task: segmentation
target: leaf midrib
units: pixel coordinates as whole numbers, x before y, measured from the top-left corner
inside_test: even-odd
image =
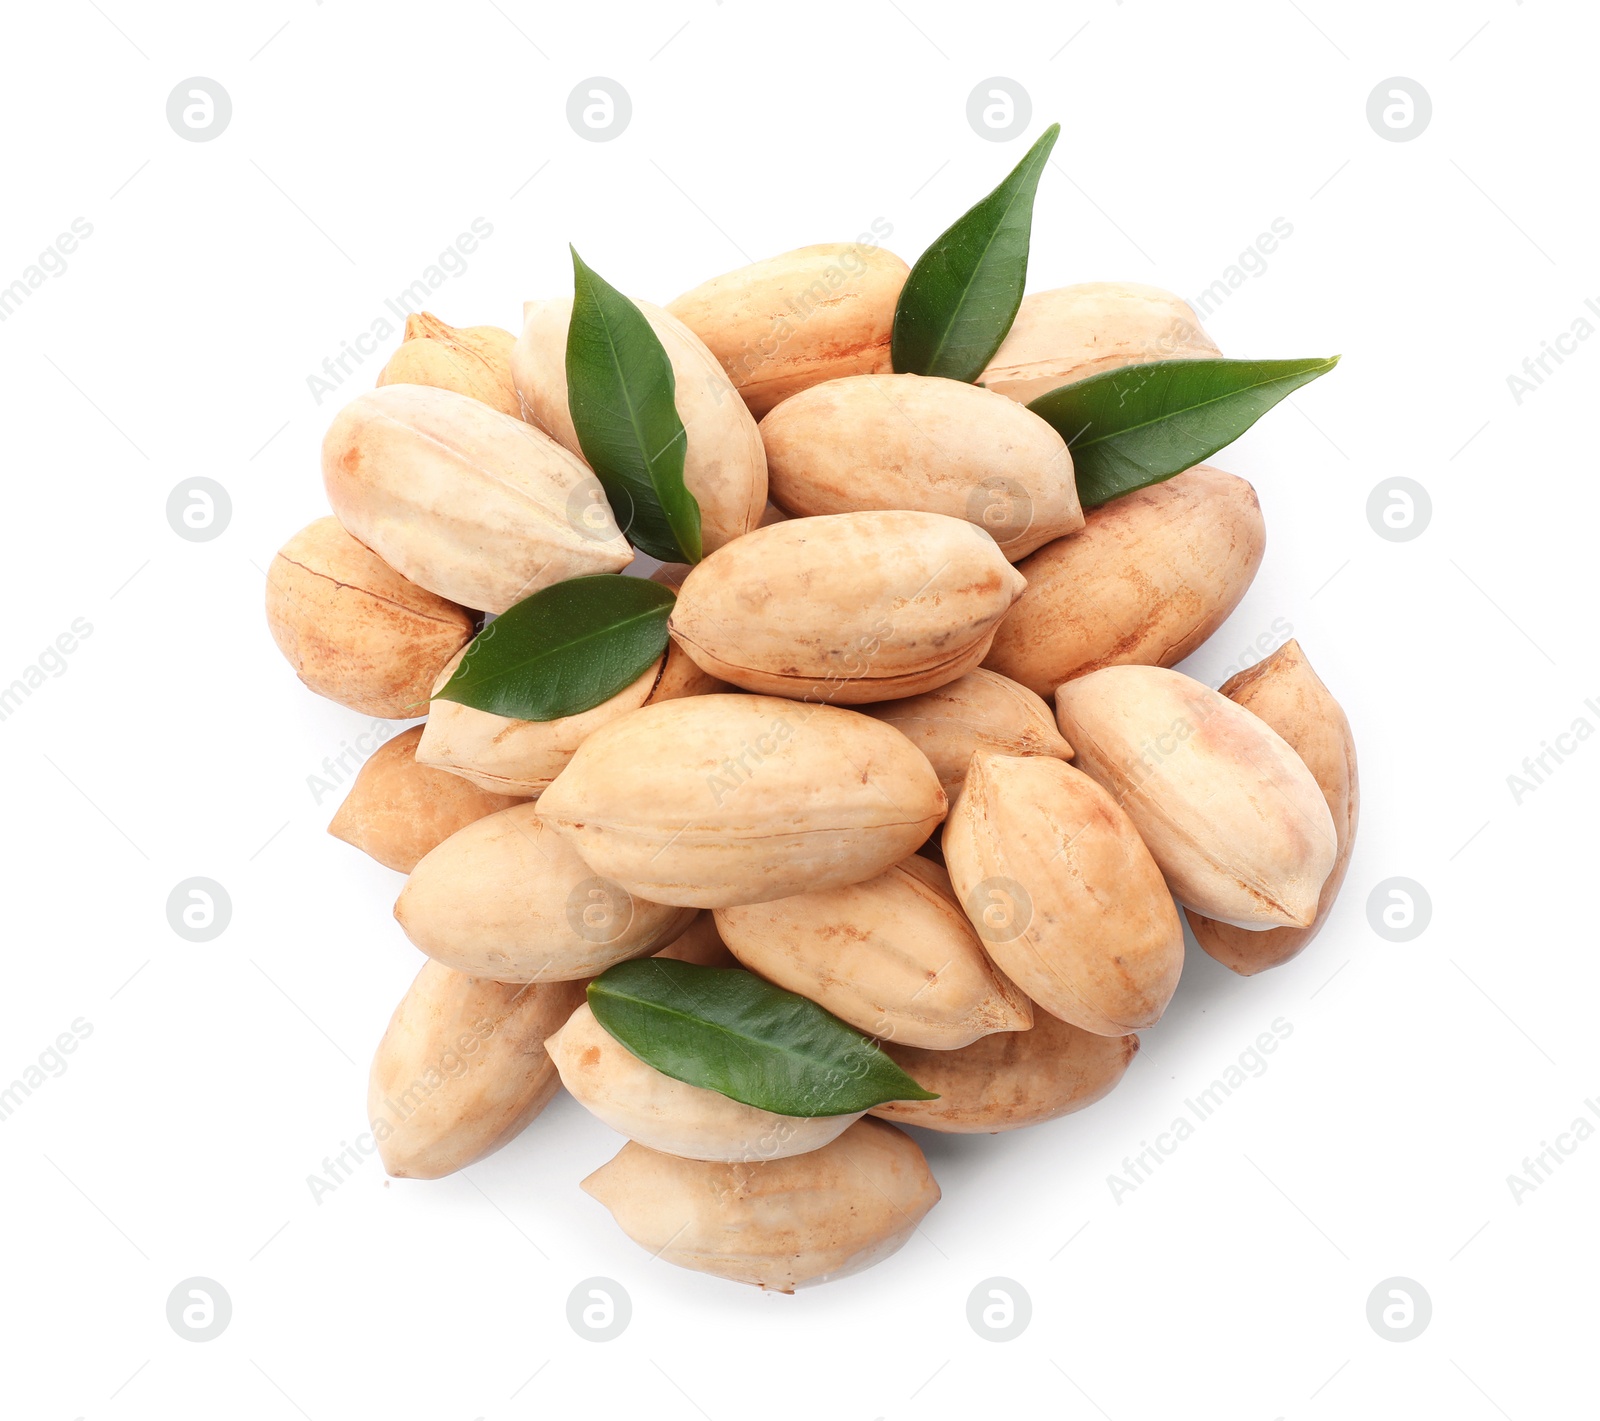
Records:
[[[617,384],[627,408],[636,443],[645,458],[645,470],[649,483],[665,513],[665,502],[660,498],[663,491],[656,480],[654,457],[648,451],[650,446],[640,420],[639,409],[635,402],[603,302],[595,299],[593,273],[586,270],[585,282],[590,288],[591,304],[601,327]],[[672,521],[669,513],[666,520],[671,528]],[[640,319],[647,320],[641,311]]]
[[[537,665],[553,656],[604,638],[611,633],[647,620],[653,616],[670,614],[672,604],[667,603],[629,616],[621,621],[608,623],[571,640],[544,649],[531,655],[524,660],[512,663],[501,670],[479,678],[467,677],[461,683],[466,686],[480,686],[488,684],[531,666]]]
[[[636,1006],[646,1007],[677,1021],[690,1024],[697,1028],[710,1030],[742,1046],[757,1048],[803,1061],[824,1066],[834,1064],[831,1057],[816,1055],[779,1046],[767,1040],[741,1033],[705,1015],[692,1015],[682,1009],[669,1006],[651,998],[642,998],[607,986],[603,993],[615,1001],[631,1003]]]
[[[944,331],[926,363],[930,367],[935,366],[943,353],[947,342],[963,314],[977,280],[979,268],[999,235],[1014,206],[1021,196],[1024,183],[1019,180],[998,219],[993,226],[980,252],[971,277],[965,284],[945,326]],[[1020,179],[1043,165],[1041,160],[1022,173],[1012,175]]]
[[[1241,386],[1205,400],[1157,415],[1137,423],[1117,427],[1100,436],[1081,439],[1074,443],[1069,443],[1069,448],[1076,449],[1089,447],[1160,424],[1176,420],[1184,416],[1270,386],[1295,379],[1304,374],[1317,373],[1312,370],[1299,370]],[[1319,362],[1318,370],[1323,371],[1333,368],[1332,361]]]

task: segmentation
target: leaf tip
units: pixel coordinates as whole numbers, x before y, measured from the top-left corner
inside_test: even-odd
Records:
[[[904,1082],[907,1088],[892,1098],[897,1100],[918,1101],[928,1101],[941,1099],[940,1093],[928,1091],[902,1068],[898,1068],[898,1073]],[[877,1050],[883,1051],[880,1045]]]

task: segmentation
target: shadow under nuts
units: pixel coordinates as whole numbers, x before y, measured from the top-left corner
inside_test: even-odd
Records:
[[[816,385],[772,410],[761,422],[772,499],[793,516],[814,516],[872,509],[919,510],[968,520],[991,534],[1008,560],[1015,561],[1051,540],[1083,528],[1071,456],[1061,435],[1041,417],[998,393],[954,380],[909,374],[882,374],[835,380]]]
[[[1281,735],[1311,771],[1333,816],[1338,846],[1334,865],[1322,887],[1314,920],[1309,927],[1284,927],[1252,932],[1190,912],[1186,913],[1199,945],[1211,956],[1241,975],[1250,975],[1288,961],[1306,947],[1325,922],[1345,877],[1359,816],[1359,786],[1354,740],[1343,710],[1309,664],[1297,642],[1292,639],[1264,661],[1235,675],[1220,688],[1222,694],[1245,708]]]
[[[829,1144],[860,1117],[861,1112],[837,1116],[805,1117],[785,1116],[747,1105],[714,1091],[671,1078],[631,1053],[602,1027],[586,1002],[575,1010],[563,1026],[545,1044],[566,1088],[579,1103],[611,1128],[656,1151],[697,1160],[751,1163],[803,1154]]]
[[[519,803],[518,798],[482,789],[458,776],[418,763],[415,756],[424,728],[416,725],[381,746],[362,766],[327,830],[331,835],[353,845],[387,867],[408,874],[425,855],[464,826]]]
[[[273,638],[302,681],[314,692],[369,716],[400,719],[424,714],[435,675],[473,638],[474,618],[461,607],[406,579],[329,517],[317,520],[291,538],[275,556],[266,577],[266,614]]]
[[[1061,761],[1044,757],[1011,757],[978,752],[944,830],[942,844],[952,884],[993,960],[1039,1007],[1085,1030],[1115,1037],[1158,1021],[1177,985],[1183,958],[1182,928],[1169,891],[1131,820],[1092,779]]]
[[[455,970],[507,982],[563,981],[590,977],[619,962],[650,954],[688,928],[694,913],[642,899],[599,877],[540,817],[538,806],[526,803],[484,818],[460,830],[418,862],[393,910],[408,938],[425,953]]]
[[[1077,751],[1076,763],[1115,796],[1138,828],[1179,902],[1207,916],[1248,928],[1310,925],[1337,852],[1334,822],[1316,780],[1293,749],[1260,718],[1202,684],[1167,668],[1111,667],[1067,683],[1057,692],[1058,721]]]
[[[900,732],[855,712],[759,696],[708,695],[646,706],[603,727],[588,738],[538,804],[542,821],[566,838],[592,869],[644,899],[696,907],[726,907],[861,881],[875,876],[912,853],[945,815],[948,804],[929,763]]]
[[[902,259],[881,248],[851,243],[825,243],[799,248],[712,278],[670,302],[666,309],[706,343],[757,420],[780,401],[827,379],[890,370],[890,346],[895,306],[909,269]]]
[[[368,1114],[386,1171],[397,1178],[436,1179],[466,1167],[507,1144],[546,1106],[559,1087],[556,1071],[540,1044],[584,1001],[581,983],[510,984],[472,978],[431,961],[425,964],[395,1011],[374,1058],[369,1079]]]
[[[918,694],[955,680],[982,661],[1001,621],[1025,585],[988,533],[964,521],[931,513],[876,511],[789,520],[754,532],[698,563],[685,581],[669,619],[671,634],[706,672],[750,691],[851,705]]]
[[[1204,464],[1088,511],[1083,532],[1048,544],[1017,566],[1028,586],[998,631],[984,665],[1048,697],[1065,681],[1112,664],[1174,665],[1201,645],[1233,611],[1253,580],[1264,555],[1265,529],[1254,488],[1244,480]]]
[[[625,1233],[654,1255],[678,1266],[782,1292],[856,1273],[895,1253],[941,1196],[920,1148],[905,1133],[879,1121],[864,1118],[823,1148],[794,1157],[753,1164],[700,1162],[654,1151],[633,1142],[582,1182],[583,1189],[607,1208]]]
[[[634,556],[612,517],[597,479],[588,466],[538,429],[455,391],[416,385],[389,385],[359,396],[335,416],[323,444],[324,483],[333,510],[345,528],[412,581],[466,607],[499,613],[540,588],[574,577],[621,570]]]
[[[1139,1048],[1137,1035],[1110,1036],[1087,1032],[1041,1010],[1031,1029],[988,1036],[955,1051],[919,1050],[891,1040],[878,1044],[926,1089],[938,1093],[938,1100],[886,1102],[868,1113],[887,1120],[948,1133],[994,1133],[1039,1124],[1087,1107],[1104,1097],[1120,1081]]]
[[[956,899],[945,870],[915,854],[882,875],[862,883],[806,893],[765,903],[716,910],[716,924],[725,943],[744,966],[782,987],[807,997],[870,1036],[923,1047],[949,1049],[964,1046],[987,1033],[1023,1030],[1033,1021],[1031,1004],[1015,986],[996,971]]]

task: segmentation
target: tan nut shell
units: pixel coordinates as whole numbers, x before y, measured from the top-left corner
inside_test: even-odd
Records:
[[[824,243],[800,248],[715,277],[676,298],[665,308],[694,332],[716,357],[756,418],[801,390],[832,378],[890,370],[890,344],[895,306],[909,269],[902,259],[881,248],[850,243]]]
[[[1167,887],[1131,820],[1105,791],[1074,767],[1048,757],[1010,757],[979,751],[945,827],[942,844],[952,884],[992,958],[1039,1007],[1087,1031],[1115,1036],[1156,1023],[1177,986],[1183,958],[1182,927]]]
[[[710,695],[676,700],[635,710],[591,735],[539,802],[544,822],[570,842],[594,870],[645,899],[697,907],[727,907],[873,878],[914,851],[943,817],[948,804],[929,763],[901,733],[855,712],[758,696]]]
[[[386,1170],[397,1178],[435,1179],[464,1168],[507,1144],[546,1106],[560,1085],[541,1043],[584,1001],[580,983],[508,984],[469,977],[431,961],[426,963],[398,1006],[375,1054],[369,1078],[368,1113]]]
[[[620,570],[633,554],[612,520],[597,479],[584,463],[536,428],[455,391],[416,385],[388,385],[358,397],[336,415],[323,444],[323,479],[333,510],[346,529],[414,582],[466,606],[498,613],[542,587],[577,576]]]
[[[697,1160],[753,1163],[807,1153],[833,1141],[864,1113],[806,1118],[780,1115],[738,1102],[720,1093],[669,1077],[634,1055],[604,1029],[585,1002],[545,1044],[566,1088],[584,1107],[610,1127],[653,1150]]]
[[[516,720],[445,699],[432,700],[418,755],[419,762],[446,770],[484,788],[523,797],[539,797],[570,760],[580,744],[595,729],[644,704],[729,689],[725,684],[706,674],[677,645],[670,645],[667,653],[634,682],[591,710],[545,722]],[[433,690],[441,689],[459,664],[459,655],[440,673]]]
[[[408,879],[393,912],[410,940],[425,953],[457,971],[507,982],[563,981],[589,977],[618,962],[651,954],[681,933],[693,919],[692,913],[626,894],[601,880],[541,817],[535,804],[522,804],[467,825],[422,859]]]
[[[940,1050],[959,1048],[989,1033],[1024,1030],[1034,1019],[1030,1001],[992,965],[954,894],[944,869],[914,854],[882,875],[859,884],[802,894],[762,904],[718,909],[715,918],[723,941],[744,966],[781,987],[804,996],[872,1037]]]
[[[953,801],[962,784],[973,753],[982,748],[1006,755],[1045,755],[1064,760],[1072,758],[1071,748],[1059,733],[1052,710],[1041,697],[1016,682],[991,670],[977,669],[944,686],[918,696],[862,707],[862,712],[899,729],[925,754],[937,773],[948,797]]]
[[[756,1164],[723,1164],[686,1160],[632,1143],[581,1183],[585,1191],[609,1209],[622,1231],[652,1254],[678,1266],[783,1292],[859,1272],[899,1250],[941,1195],[921,1151],[908,1135],[879,1121],[864,1118],[829,1145],[803,1155]]]
[[[474,634],[474,619],[461,607],[407,580],[329,517],[317,520],[292,537],[275,556],[266,577],[266,614],[273,638],[302,681],[316,693],[369,716],[406,719],[425,713],[426,697],[439,669],[462,649]]]
[[[755,422],[714,356],[688,327],[660,307],[641,301],[636,303],[660,340],[674,371],[676,408],[688,434],[683,480],[701,507],[703,551],[709,552],[756,527],[767,504],[766,458]],[[570,297],[525,304],[525,326],[512,354],[512,373],[528,417],[567,449],[581,456],[581,447],[569,412],[565,356],[572,305]]]
[[[730,693],[735,690],[732,686],[700,668],[684,650],[675,643],[670,643],[658,681],[646,704],[651,704],[693,696]]]
[[[741,965],[722,941],[712,911],[702,911],[684,932],[654,955],[686,962],[696,965],[719,968],[737,968]]]
[[[662,664],[659,660],[630,685],[588,711],[544,722],[508,718],[449,700],[433,700],[417,757],[421,762],[459,776],[474,785],[528,798],[539,796],[567,764],[585,738],[597,728],[646,703],[660,675]],[[441,689],[458,664],[459,657],[443,670],[435,689]]]
[[[1264,555],[1265,529],[1255,491],[1247,481],[1202,464],[1160,483],[1089,510],[1083,532],[1047,545],[1019,565],[1028,587],[999,629],[985,664],[1048,698],[1065,681],[1112,664],[1172,665],[1190,654],[1222,624],[1249,588]]]
[[[1134,822],[1179,902],[1206,915],[1246,927],[1309,926],[1338,851],[1333,819],[1315,779],[1294,750],[1262,720],[1210,688],[1172,669],[1119,665],[1070,681],[1057,692],[1058,722],[1077,750],[1076,763],[1110,792]]]
[[[879,374],[827,381],[787,400],[762,419],[761,432],[767,453],[771,498],[791,515],[814,516],[872,509],[919,510],[973,521],[992,535],[1009,561],[1016,561],[1046,543],[1084,527],[1070,454],[1061,435],[1045,420],[1000,394],[961,382],[912,374]]]
[[[1025,295],[1009,333],[978,382],[1024,404],[1060,386],[1110,369],[1160,360],[1219,356],[1218,348],[1201,327],[1195,311],[1179,297],[1155,287],[1131,283],[1085,283]]]
[[[417,384],[452,390],[480,401],[511,417],[521,418],[520,402],[510,375],[510,354],[516,338],[508,331],[492,326],[453,328],[429,312],[408,315],[402,342],[377,378],[376,385]]]
[[[988,1036],[956,1051],[917,1050],[897,1042],[879,1043],[924,1089],[938,1093],[939,1100],[886,1102],[868,1112],[883,1119],[949,1133],[994,1133],[1038,1124],[1080,1110],[1104,1097],[1120,1080],[1140,1047],[1137,1035],[1108,1036],[1087,1032],[1040,1010],[1031,1029]]]
[[[519,803],[519,798],[482,789],[458,776],[418,763],[415,756],[424,728],[416,725],[381,746],[362,766],[327,830],[331,835],[353,845],[386,866],[408,875],[423,856],[466,825]]]
[[[705,671],[753,692],[849,705],[914,695],[953,681],[983,660],[999,622],[1021,594],[1024,583],[987,533],[963,520],[923,512],[875,511],[790,520],[757,531],[701,561],[685,580],[668,622],[672,635]]]
[[[1343,710],[1309,664],[1297,642],[1292,639],[1258,665],[1244,670],[1223,684],[1220,692],[1254,714],[1285,739],[1311,771],[1333,816],[1338,846],[1334,865],[1322,887],[1313,924],[1306,928],[1284,927],[1252,932],[1187,911],[1188,920],[1200,946],[1211,956],[1241,975],[1252,975],[1290,960],[1308,945],[1324,924],[1345,876],[1359,818],[1359,783],[1354,740]]]

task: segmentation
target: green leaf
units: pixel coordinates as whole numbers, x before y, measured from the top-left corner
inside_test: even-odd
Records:
[[[471,643],[448,683],[435,696],[506,717],[531,721],[548,721],[594,708],[639,678],[668,648],[667,619],[676,598],[670,589],[645,578],[601,574],[573,579],[547,587],[516,604],[487,625]]]
[[[1027,406],[1054,426],[1071,447],[1080,501],[1086,508],[1166,479],[1201,462],[1240,436],[1260,417],[1291,392],[1332,369],[1340,357],[1295,360],[1175,359],[1119,368],[1049,391]]]
[[[1007,335],[1021,302],[1027,271],[1034,196],[1042,170],[1060,130],[1057,123],[1047,129],[1003,182],[945,231],[914,265],[899,296],[893,323],[891,351],[894,371],[975,381]]]
[[[935,1100],[869,1039],[807,998],[780,988],[747,971],[704,967],[654,956],[612,966],[588,985],[588,1002],[601,1025],[635,1056],[672,1078],[716,1091],[744,1104],[783,1115],[813,1117],[856,1113],[890,1100]]]
[[[663,561],[696,563],[702,555],[700,508],[683,481],[687,437],[675,405],[675,380],[669,357],[639,307],[587,267],[573,249],[574,299],[566,352],[569,409],[584,456],[600,480],[624,533],[635,547]]]

